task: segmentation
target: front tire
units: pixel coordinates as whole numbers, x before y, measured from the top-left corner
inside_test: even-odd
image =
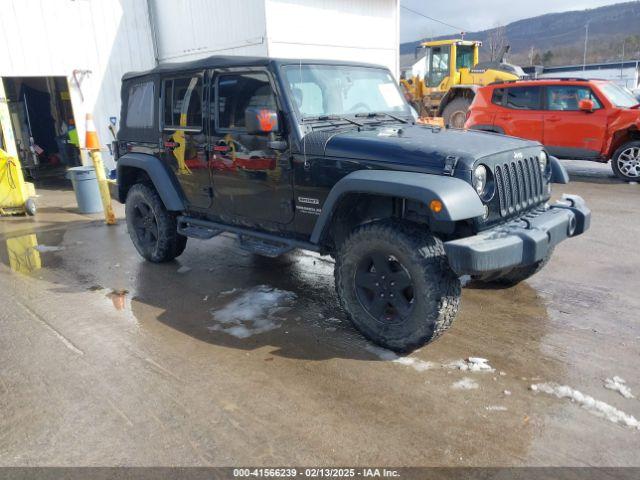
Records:
[[[459,280],[449,266],[441,241],[416,225],[404,222],[390,220],[365,225],[355,229],[340,246],[336,254],[335,273],[336,288],[341,304],[355,327],[366,337],[380,346],[399,352],[411,351],[435,339],[449,328],[457,313],[461,291]]]
[[[611,167],[613,172],[617,177],[627,181],[640,181],[640,141],[632,141],[621,146],[614,154],[611,160]]]
[[[553,253],[553,249],[551,249],[543,259],[533,264],[515,268],[505,274],[489,280],[481,281],[483,280],[477,280],[481,283],[492,285],[501,288],[510,288],[526,280],[540,271],[547,265]]]
[[[466,97],[461,96],[454,99],[443,109],[443,118],[445,125],[454,128],[463,129],[466,121],[466,114],[470,107],[472,100]]]
[[[142,184],[135,184],[128,192],[125,206],[126,220],[129,233],[133,243],[140,255],[151,262],[158,263],[171,261],[182,253],[186,247],[187,238],[177,232],[176,216],[172,213],[167,211],[157,192],[152,187]]]

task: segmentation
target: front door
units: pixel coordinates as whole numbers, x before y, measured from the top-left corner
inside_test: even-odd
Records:
[[[578,85],[554,85],[546,87],[546,110],[544,116],[544,143],[552,154],[566,158],[599,158],[605,137],[607,126],[607,118],[606,111],[597,97],[589,87]],[[594,109],[591,113],[579,110],[579,102],[585,98],[593,101]]]
[[[201,73],[180,77],[163,79],[163,145],[165,161],[173,168],[186,197],[189,208],[206,209],[210,207],[212,199],[211,195],[210,174],[207,159],[207,151],[206,136],[203,126],[203,77]]]
[[[272,141],[281,138],[274,134],[250,134],[245,127],[245,110],[250,107],[266,108],[279,111],[271,79],[264,69],[248,71],[215,74],[211,85],[212,111],[210,140],[212,157],[210,163],[213,181],[214,200],[213,209],[214,214],[244,218],[243,223],[256,223],[263,221],[271,223],[286,224],[293,220],[293,196],[291,163],[289,149],[276,151],[271,148]]]

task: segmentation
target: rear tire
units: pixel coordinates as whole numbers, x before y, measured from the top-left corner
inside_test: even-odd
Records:
[[[335,273],[335,285],[342,306],[356,328],[368,339],[383,347],[399,352],[412,351],[435,339],[450,327],[458,311],[461,289],[459,280],[449,266],[441,241],[427,232],[424,227],[400,221],[388,220],[362,226],[353,231],[339,247],[336,254]]]
[[[454,99],[443,109],[443,117],[445,125],[454,128],[463,129],[466,121],[466,115],[472,102],[472,99],[460,96]]]
[[[611,160],[611,167],[613,172],[617,177],[627,181],[640,181],[640,141],[633,141],[625,144],[616,150]]]
[[[151,262],[158,263],[170,261],[180,255],[186,248],[187,238],[177,232],[176,215],[167,211],[157,192],[152,187],[142,184],[135,184],[128,192],[125,206],[126,220],[129,233],[133,243],[140,255]]]

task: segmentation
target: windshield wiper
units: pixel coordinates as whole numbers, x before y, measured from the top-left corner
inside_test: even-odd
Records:
[[[302,118],[302,122],[310,122],[323,121],[327,122],[336,121],[344,121],[350,123],[359,127],[363,127],[363,124],[354,120],[344,117],[336,115],[320,115],[316,116],[306,116]]]
[[[405,124],[408,123],[408,120],[402,118],[392,114],[385,112],[370,112],[366,113],[359,113],[354,116],[359,117],[373,118],[383,116],[387,116],[395,120]]]

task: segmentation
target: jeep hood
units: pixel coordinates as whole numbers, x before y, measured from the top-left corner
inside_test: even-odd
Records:
[[[307,152],[332,157],[336,157],[401,165],[408,167],[441,169],[447,156],[458,156],[458,168],[470,169],[475,161],[481,158],[509,151],[516,151],[532,148],[541,148],[539,143],[496,134],[469,130],[445,129],[419,125],[404,125],[400,126],[381,126],[370,129],[340,131],[315,131],[306,135],[304,141]]]

